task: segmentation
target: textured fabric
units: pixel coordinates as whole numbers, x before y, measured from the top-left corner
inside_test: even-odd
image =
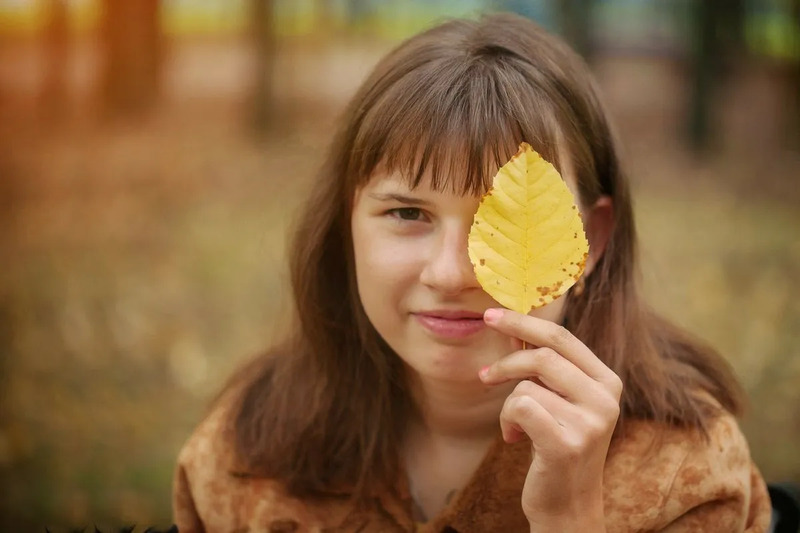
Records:
[[[239,478],[230,475],[232,460],[230,448],[222,438],[223,409],[212,412],[193,434],[180,453],[173,488],[174,519],[181,533],[211,532],[406,532],[411,531],[472,533],[529,531],[520,504],[521,489],[532,455],[527,441],[508,445],[498,438],[469,482],[440,515],[421,527],[414,523],[405,479],[398,480],[397,488],[377,496],[364,508],[354,508],[345,494],[312,501],[292,499],[277,481]],[[763,479],[750,460],[748,446],[734,418],[725,414],[712,423],[708,442],[695,432],[671,428],[661,431],[662,439],[655,441],[657,427],[651,422],[628,421],[624,435],[611,442],[604,474],[604,502],[607,532],[667,531],[672,532],[762,532],[768,530],[771,506]]]

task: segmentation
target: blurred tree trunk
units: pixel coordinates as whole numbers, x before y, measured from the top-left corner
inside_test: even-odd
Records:
[[[371,3],[367,0],[351,0],[345,3],[344,18],[345,30],[348,35],[362,35],[367,33],[365,25],[372,13],[373,7]]]
[[[591,36],[593,0],[562,0],[556,3],[558,7],[557,15],[562,35],[580,55],[588,61],[592,60],[592,41]]]
[[[709,133],[709,107],[714,56],[713,22],[713,9],[712,4],[717,0],[694,0],[691,17],[693,32],[693,47],[691,53],[691,95],[688,128],[688,141],[692,150],[699,153],[706,149]]]
[[[332,0],[316,0],[314,3],[314,32],[317,37],[326,37],[332,34],[338,34],[340,28],[338,26],[338,20],[335,15],[333,4]]]
[[[795,148],[800,150],[800,0],[792,0],[790,7],[790,15],[795,22],[794,32],[791,38],[793,41],[793,52],[791,70],[790,90],[793,97],[791,104],[793,107],[793,115],[789,121],[790,135],[789,141]]]
[[[44,29],[42,42],[44,50],[45,66],[44,77],[40,95],[41,108],[49,119],[56,119],[62,116],[66,106],[67,95],[66,76],[70,42],[69,33],[68,7],[66,0],[47,0],[46,5],[46,23]]]
[[[687,131],[689,147],[698,155],[708,151],[712,133],[712,108],[711,103],[718,86],[725,75],[731,55],[738,58],[744,53],[744,0],[693,0],[691,16],[692,32],[692,45],[690,62],[691,82],[691,92]]]
[[[257,134],[261,134],[269,130],[275,120],[274,78],[276,48],[276,39],[274,23],[274,4],[272,0],[251,0],[252,20],[252,28],[251,35],[255,53],[255,77],[252,96],[252,113],[250,121],[253,128]]]
[[[160,0],[103,0],[102,38],[104,61],[101,73],[101,95],[107,111],[111,114],[131,114],[145,112],[155,103],[158,93],[162,60],[162,34],[160,24]]]

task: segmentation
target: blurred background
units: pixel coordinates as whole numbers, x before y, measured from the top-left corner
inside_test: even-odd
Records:
[[[74,527],[169,526],[171,472],[177,452],[226,376],[241,362],[266,347],[281,329],[288,308],[285,237],[346,101],[377,59],[402,39],[445,18],[505,9],[528,16],[568,39],[591,63],[618,128],[633,180],[643,255],[643,278],[653,305],[724,352],[750,394],[751,408],[742,423],[757,463],[769,481],[800,481],[800,4],[797,0],[438,0],[0,0],[0,531]]]

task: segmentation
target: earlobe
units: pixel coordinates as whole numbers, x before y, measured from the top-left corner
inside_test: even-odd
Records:
[[[584,226],[589,244],[589,256],[587,260],[584,276],[589,275],[602,256],[613,231],[614,223],[614,216],[613,203],[611,197],[602,195],[584,215]]]

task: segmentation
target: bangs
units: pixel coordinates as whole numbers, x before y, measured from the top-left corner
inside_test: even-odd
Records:
[[[364,185],[377,170],[400,174],[413,189],[427,176],[432,190],[478,195],[487,191],[497,170],[517,152],[521,142],[526,142],[560,170],[556,141],[559,137],[555,111],[537,94],[535,82],[513,56],[499,54],[494,50],[489,54],[460,55],[427,62],[409,70],[395,80],[387,82],[382,91],[365,106],[350,155],[348,176],[353,191]]]

